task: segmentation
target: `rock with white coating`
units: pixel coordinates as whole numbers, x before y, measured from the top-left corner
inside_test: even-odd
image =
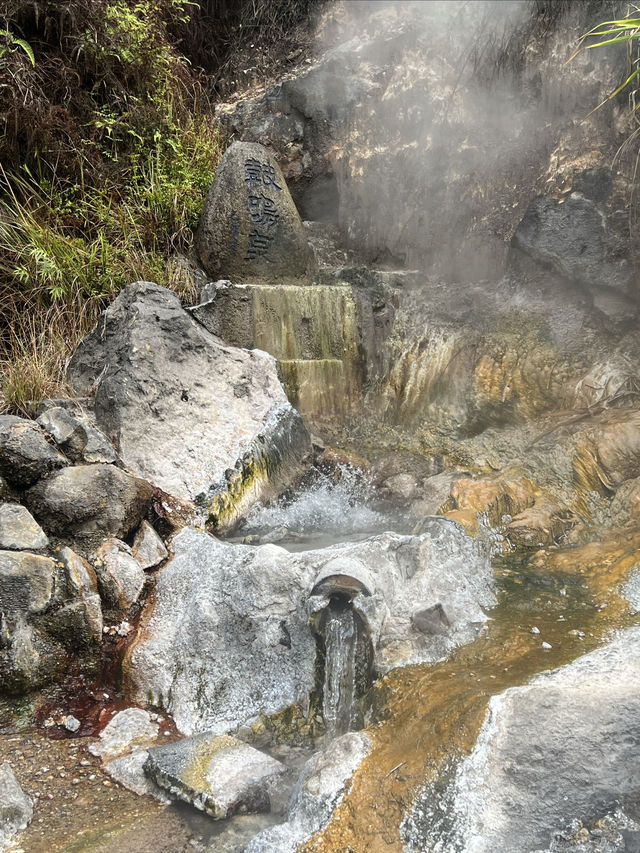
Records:
[[[277,375],[275,359],[260,350],[249,351],[224,346],[183,309],[176,294],[151,282],[138,282],[125,288],[99,319],[97,329],[81,343],[69,364],[68,377],[77,394],[93,394],[96,422],[113,443],[127,469],[181,500],[209,500],[215,526],[230,526],[255,500],[271,498],[301,474],[301,461],[309,449],[309,438],[299,416],[291,407]]]
[[[525,853],[548,848],[559,830],[574,821],[589,821],[608,814],[613,803],[636,798],[640,787],[640,628],[636,627],[621,633],[613,642],[560,668],[536,677],[528,685],[511,688],[491,698],[487,718],[470,755],[462,761],[451,784],[428,783],[404,823],[403,834],[407,853],[427,850]],[[446,822],[437,816],[447,814]]]
[[[168,556],[168,552],[161,538],[154,529],[148,522],[143,520],[134,538],[132,549],[133,555],[143,569],[150,569],[155,567],[165,560]]]
[[[0,505],[0,548],[14,550],[38,550],[46,548],[48,544],[48,538],[40,526],[26,508],[18,504],[6,503]]]
[[[245,853],[295,853],[301,845],[326,826],[348,789],[353,775],[370,750],[370,742],[367,733],[346,733],[335,740],[324,750],[313,756],[306,764],[296,787],[296,791],[286,822],[265,831],[256,836],[245,849]]]
[[[418,537],[387,533],[370,539],[309,552],[291,553],[275,545],[260,546],[232,545],[191,529],[185,529],[172,541],[173,559],[158,573],[153,599],[123,665],[127,688],[136,701],[162,707],[173,716],[179,729],[187,734],[208,731],[221,734],[262,714],[273,714],[295,704],[305,708],[315,683],[316,647],[314,628],[334,590],[353,597],[353,605],[367,629],[377,671],[412,662],[443,659],[456,646],[475,637],[476,623],[485,622],[484,608],[495,603],[489,560],[460,526],[448,519],[431,520],[430,529]],[[423,609],[440,602],[450,624],[447,631],[429,635],[415,629],[410,618],[420,603]]]
[[[134,557],[131,549],[127,544],[116,538],[110,538],[97,551],[94,563],[97,573],[99,589],[105,606],[110,612],[126,614],[137,601],[143,589],[146,577],[140,564]]]
[[[213,735],[204,733],[169,744],[150,748],[144,771],[155,783],[169,791],[172,795],[204,811],[215,819],[223,819],[235,814],[270,812],[272,802],[288,773],[287,769],[282,763],[249,745],[227,735]]]
[[[152,720],[149,712],[141,708],[131,707],[117,713],[110,721],[101,732],[98,739],[89,746],[89,751],[95,756],[99,757],[104,761],[109,761],[130,752],[133,746],[145,745],[155,740],[159,731],[158,723]]]
[[[9,763],[5,761],[0,766],[0,850],[3,850],[14,835],[27,827],[33,816],[33,801],[23,791]]]
[[[112,779],[127,789],[141,796],[146,795],[151,796],[164,803],[170,803],[172,799],[167,792],[154,783],[144,772],[144,767],[148,757],[148,750],[140,748],[134,748],[132,752],[120,756],[109,761],[103,765],[104,772]]]

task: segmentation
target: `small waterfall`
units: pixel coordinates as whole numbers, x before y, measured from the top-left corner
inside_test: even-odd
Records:
[[[355,696],[357,632],[355,616],[349,600],[345,597],[332,597],[327,613],[324,633],[325,639],[325,674],[324,681],[323,714],[326,730],[325,738],[327,743],[351,729]]]

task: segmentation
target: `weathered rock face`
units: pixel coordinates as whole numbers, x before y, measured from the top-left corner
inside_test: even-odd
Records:
[[[357,596],[352,605],[366,626],[374,650],[376,666],[381,670],[413,661],[438,659],[474,635],[474,624],[485,620],[482,608],[494,603],[488,560],[455,522],[437,518],[419,538],[388,533],[363,542],[295,554],[270,544],[257,548],[229,545],[192,530],[185,530],[173,540],[174,558],[158,573],[152,610],[125,662],[128,685],[137,702],[150,702],[169,711],[183,733],[209,730],[220,734],[263,714],[271,714],[293,705],[306,706],[315,683],[316,644],[309,620],[316,622],[334,590],[343,593],[351,578],[361,581],[356,587],[369,593]],[[440,603],[450,624],[447,633],[429,636],[411,626],[413,611]]]
[[[144,770],[149,777],[176,797],[187,802],[217,819],[224,819],[234,814],[257,813],[271,811],[271,800],[287,775],[287,769],[282,763],[237,739],[224,735],[201,734],[169,744],[150,748]]]
[[[27,509],[18,504],[5,503],[0,505],[0,548],[20,550],[39,550],[47,547],[48,541],[46,535]]]
[[[66,669],[70,654],[90,658],[102,639],[102,613],[94,571],[68,548],[62,548],[59,561],[27,552],[0,551],[0,690],[10,693],[28,692],[50,681]]]
[[[23,791],[9,763],[5,761],[0,767],[0,849],[4,849],[4,845],[8,842],[14,834],[26,828],[33,816],[33,802]]]
[[[217,523],[231,522],[251,501],[271,495],[297,475],[299,462],[308,449],[308,437],[298,415],[291,409],[277,376],[273,359],[261,351],[248,352],[224,346],[183,310],[176,295],[156,284],[140,282],[126,288],[101,317],[96,331],[83,341],[70,362],[69,379],[79,395],[95,391],[95,414],[99,425],[117,447],[124,464],[131,471],[183,500],[203,499],[217,490],[215,514]]]
[[[326,750],[318,753],[307,762],[299,779],[286,822],[257,835],[246,848],[246,853],[295,853],[299,846],[325,827],[349,786],[351,778],[370,749],[369,737],[363,733],[347,733],[333,741]]]
[[[451,789],[442,794],[428,786],[405,823],[406,851],[431,849],[480,853],[499,850],[521,853],[549,846],[556,832],[575,820],[590,820],[608,813],[612,803],[628,795],[636,796],[640,786],[639,755],[640,684],[637,662],[640,654],[640,630],[634,627],[606,646],[567,666],[535,678],[529,685],[510,689],[491,699],[487,718],[472,754],[462,762]],[[453,826],[446,827],[432,819],[438,811],[438,798],[445,796]]]
[[[210,331],[232,345],[265,350],[276,358],[289,399],[299,412],[313,422],[345,417],[352,412],[359,401],[362,382],[361,336],[358,319],[358,308],[350,285],[342,284],[305,286],[297,285],[235,285],[224,281],[207,285],[202,292],[202,303],[188,310]]]
[[[108,439],[92,424],[86,414],[73,413],[66,408],[59,406],[50,406],[39,417],[37,422],[54,441],[66,456],[72,461],[97,462],[112,463],[116,461],[116,454]]]
[[[630,282],[630,271],[627,264],[616,260],[614,254],[614,243],[607,231],[605,218],[592,201],[574,192],[560,205],[555,199],[542,196],[535,199],[528,208],[513,237],[512,245],[543,266],[550,267],[562,276],[586,287],[625,287]]]
[[[150,569],[155,567],[167,558],[168,552],[161,538],[147,521],[143,521],[140,526],[135,536],[132,548],[133,555],[143,569]]]
[[[25,499],[32,512],[45,528],[63,537],[71,538],[86,549],[97,547],[107,535],[124,537],[137,527],[150,505],[154,493],[150,484],[121,470],[113,465],[96,464],[69,467],[39,482],[26,493]]]
[[[99,587],[104,605],[115,615],[126,615],[139,598],[145,583],[145,576],[143,568],[133,555],[131,548],[119,539],[111,538],[104,542],[97,552],[94,562],[97,574]]]
[[[261,145],[253,143],[233,143],[224,154],[203,208],[196,236],[196,247],[205,270],[215,279],[223,278],[243,282],[270,282],[305,278],[308,272],[310,256],[304,229],[277,162]]]
[[[0,416],[0,474],[12,485],[22,488],[27,487],[53,470],[67,465],[68,461],[47,442],[43,432],[34,422],[13,416]]]

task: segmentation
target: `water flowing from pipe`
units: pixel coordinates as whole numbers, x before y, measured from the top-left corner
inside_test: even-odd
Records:
[[[325,737],[327,743],[351,729],[355,691],[355,660],[357,640],[357,631],[354,613],[349,603],[333,603],[328,608],[325,629],[325,647],[326,651],[323,705],[323,714],[326,732]]]

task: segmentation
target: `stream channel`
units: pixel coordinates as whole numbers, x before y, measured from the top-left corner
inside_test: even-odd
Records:
[[[400,827],[421,789],[433,779],[439,788],[451,779],[459,760],[473,748],[491,695],[524,683],[537,673],[563,665],[597,647],[616,630],[639,622],[636,595],[628,593],[629,602],[619,592],[636,565],[632,555],[640,542],[609,542],[605,558],[580,556],[582,552],[537,552],[535,558],[500,555],[493,558],[497,600],[472,642],[457,649],[445,662],[397,668],[374,683],[369,695],[366,727],[374,746],[357,772],[330,825],[301,848],[306,851],[375,852],[404,850]],[[38,853],[105,853],[117,850],[160,853],[195,851],[239,853],[255,834],[283,819],[281,815],[249,815],[216,822],[187,806],[165,806],[149,797],[140,797],[108,781],[80,738],[49,740],[46,729],[18,732],[14,725],[0,728],[0,760],[30,764],[33,786],[27,793],[36,795],[37,815],[13,849]],[[360,538],[391,529],[407,532],[408,523],[386,506],[377,505],[355,480],[346,477],[336,485],[322,479],[311,489],[282,504],[254,513],[245,529],[235,537],[239,541],[273,541],[290,550],[304,550]],[[354,615],[347,601],[336,600],[326,618],[325,637],[327,652],[324,706],[327,733],[306,744],[273,744],[266,750],[296,770],[330,738],[353,726]],[[436,798],[430,820],[435,828],[449,819]]]

